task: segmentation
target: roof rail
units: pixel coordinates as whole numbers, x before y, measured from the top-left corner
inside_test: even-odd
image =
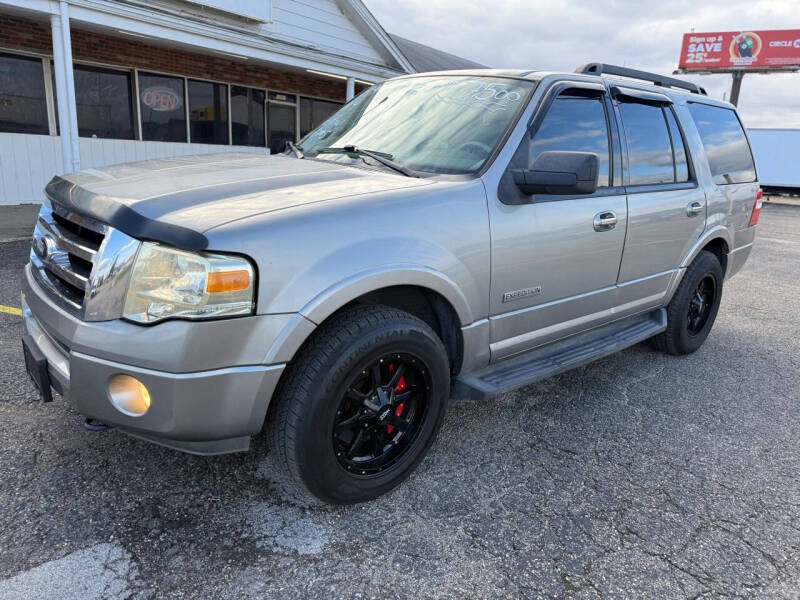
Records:
[[[601,63],[588,63],[575,70],[576,73],[592,75],[611,75],[620,76],[652,82],[657,86],[679,88],[698,94],[707,95],[706,89],[696,84],[672,77],[664,76],[639,70],[613,65]]]

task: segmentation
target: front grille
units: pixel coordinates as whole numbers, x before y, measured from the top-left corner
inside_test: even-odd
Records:
[[[106,234],[106,227],[98,221],[73,212],[53,202],[52,208],[43,203],[34,233],[31,254],[31,265],[35,278],[61,306],[76,314],[82,313],[95,259]]]

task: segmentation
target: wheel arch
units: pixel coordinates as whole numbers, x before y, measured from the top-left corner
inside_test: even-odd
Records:
[[[265,363],[290,362],[312,336],[317,327],[347,307],[358,304],[380,304],[406,311],[427,323],[437,334],[447,350],[452,372],[457,374],[463,359],[464,345],[461,327],[472,322],[472,313],[466,298],[454,282],[441,273],[424,267],[399,266],[391,269],[385,268],[358,274],[324,290],[304,306],[275,341],[265,357]]]
[[[723,273],[727,272],[728,255],[732,246],[732,237],[728,228],[719,225],[706,231],[692,247],[680,265],[681,269],[687,268],[702,250],[706,250],[710,251],[718,257],[723,268]]]
[[[384,267],[362,272],[347,278],[321,292],[299,311],[303,316],[317,324],[321,323],[334,313],[351,302],[367,294],[387,288],[406,286],[428,290],[438,295],[448,302],[457,316],[460,325],[467,325],[474,320],[470,306],[465,296],[456,283],[445,274],[427,267],[412,265],[397,265],[389,267]]]

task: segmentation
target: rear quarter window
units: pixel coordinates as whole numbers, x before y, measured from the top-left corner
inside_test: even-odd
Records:
[[[754,182],[756,178],[755,166],[751,151],[740,122],[734,111],[730,109],[695,103],[690,103],[689,109],[699,132],[706,154],[714,183],[719,185]]]

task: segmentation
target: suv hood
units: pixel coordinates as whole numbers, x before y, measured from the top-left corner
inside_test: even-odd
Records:
[[[282,209],[340,198],[433,184],[431,180],[412,178],[316,160],[292,158],[280,155],[267,156],[242,153],[219,154],[181,157],[116,165],[73,173],[54,178],[47,186],[46,193],[52,200],[66,205],[77,212],[102,220],[130,235],[197,250],[206,247],[204,232],[211,228],[236,220]]]

